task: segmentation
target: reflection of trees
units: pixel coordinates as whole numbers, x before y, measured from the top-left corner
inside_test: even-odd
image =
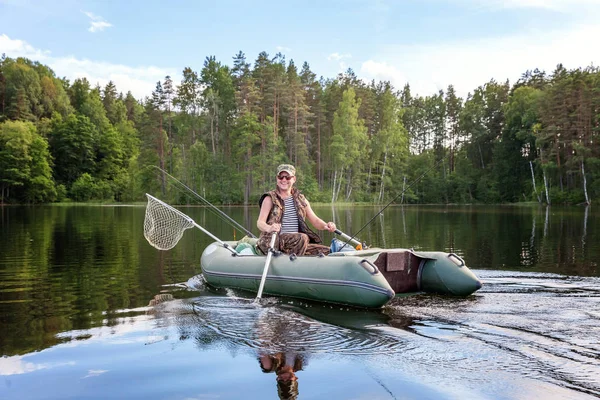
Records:
[[[594,214],[589,212],[587,218],[585,208],[574,207],[504,206],[394,206],[387,208],[384,222],[377,220],[360,234],[364,238],[369,236],[371,245],[380,246],[384,243],[389,247],[403,247],[417,250],[454,252],[463,257],[471,269],[519,269],[526,268],[531,271],[588,276],[597,275],[596,261],[590,253],[590,246],[580,246],[581,238],[596,234],[590,229]],[[359,230],[360,226],[345,228],[350,231]],[[386,237],[385,243],[381,237]]]
[[[583,220],[583,231],[581,237],[581,249],[583,254],[585,254],[585,250],[587,231],[587,224],[589,213],[589,211],[590,207],[589,204],[585,205],[585,210]]]
[[[0,282],[0,355],[22,354],[58,344],[57,333],[75,329],[86,329],[97,326],[115,324],[122,315],[120,310],[145,306],[158,287],[171,277],[184,281],[195,272],[180,268],[173,273],[170,265],[177,254],[166,254],[163,266],[168,272],[166,279],[152,272],[160,270],[155,252],[146,244],[142,232],[144,208],[88,206],[40,206],[33,208],[8,207],[3,209],[3,218],[0,240]]]
[[[181,282],[198,273],[200,254],[211,239],[199,233],[189,232],[172,251],[160,253],[146,243],[142,233],[144,208],[140,207],[64,206],[0,207],[0,355],[20,354],[42,349],[57,343],[56,333],[74,329],[87,329],[95,326],[116,324],[120,310],[146,306],[162,284]],[[479,269],[509,269],[526,268],[532,271],[554,272],[573,275],[593,276],[598,274],[595,240],[598,234],[597,216],[591,208],[469,206],[453,207],[427,206],[392,206],[385,211],[384,218],[376,220],[361,233],[359,239],[377,247],[384,243],[391,247],[413,247],[417,250],[440,250],[453,251],[464,257],[469,267]],[[335,212],[328,206],[316,211],[324,217],[334,212],[342,230],[353,233],[362,227],[380,208],[366,206],[336,206]],[[204,207],[190,207],[185,211],[222,239],[233,238],[233,231],[228,225],[210,215]],[[235,220],[256,220],[258,208],[233,207],[228,211]],[[294,310],[311,318],[328,321],[338,317],[313,315],[308,310]],[[338,326],[355,328],[347,321],[341,321]]]

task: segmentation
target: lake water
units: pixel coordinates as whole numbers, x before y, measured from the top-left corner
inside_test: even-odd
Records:
[[[379,312],[279,298],[266,298],[257,306],[251,293],[206,288],[201,279],[199,261],[202,251],[212,240],[197,229],[189,230],[174,249],[163,253],[151,247],[143,237],[144,206],[45,206],[37,207],[0,207],[0,399],[280,399],[583,399],[600,397],[600,248],[599,213],[590,207],[559,208],[503,206],[391,206],[357,236],[368,245],[457,252],[485,284],[472,296],[457,298],[422,294],[396,298]],[[323,219],[334,219],[340,229],[352,235],[377,213],[378,207],[361,206],[349,208],[314,207]],[[222,240],[238,239],[244,236],[203,207],[181,207],[183,211]],[[257,208],[231,207],[222,210],[256,233]]]

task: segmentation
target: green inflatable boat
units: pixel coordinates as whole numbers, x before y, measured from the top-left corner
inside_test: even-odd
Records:
[[[281,296],[367,308],[380,308],[398,294],[424,292],[463,296],[469,295],[483,286],[476,275],[467,268],[463,260],[455,254],[439,252],[416,252],[406,249],[374,249],[336,252],[326,256],[298,256],[277,253],[272,258],[263,292],[275,296]],[[253,254],[253,252],[231,252],[232,248],[240,249],[240,242],[216,242],[209,245],[204,251],[201,258],[202,274],[207,283],[215,287],[225,287],[257,292],[265,264],[266,256]]]
[[[245,238],[236,242],[223,242],[188,216],[147,193],[148,202],[144,222],[144,236],[150,245],[162,251],[173,249],[186,230],[197,227],[216,241],[207,246],[201,257],[202,274],[207,283],[216,287],[237,288],[257,293],[259,298],[262,293],[367,308],[380,308],[398,294],[424,292],[466,296],[481,288],[481,282],[465,265],[464,261],[455,254],[436,252],[416,252],[405,249],[388,249],[372,248],[364,250],[356,250],[347,243],[357,244],[357,248],[364,248],[361,243],[340,231],[335,232],[348,242],[334,249],[335,239],[332,243],[332,249],[336,250],[327,256],[300,256],[281,254],[258,255],[256,249],[256,238]],[[265,279],[262,279],[266,264],[270,264]],[[265,262],[271,257],[270,263]]]

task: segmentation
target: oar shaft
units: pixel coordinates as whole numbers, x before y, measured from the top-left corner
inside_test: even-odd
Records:
[[[260,283],[258,291],[256,300],[260,299],[262,296],[262,294],[264,287],[269,267],[273,252],[274,252],[274,247],[277,233],[273,232],[271,240],[269,247],[268,252]]]
[[[198,224],[190,218],[190,220],[193,224],[196,227],[202,231],[207,235],[227,249],[234,254],[238,253],[230,246],[226,243],[221,240],[210,232]]]

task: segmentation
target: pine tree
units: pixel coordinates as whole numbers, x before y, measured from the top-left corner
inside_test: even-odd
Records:
[[[165,168],[165,163],[164,150],[163,117],[162,110],[166,102],[164,93],[161,82],[158,81],[155,89],[152,93],[151,101],[148,108],[148,112],[158,115],[158,124],[155,128],[156,133],[155,133],[160,167],[164,172]],[[163,196],[166,192],[166,179],[164,174],[161,174],[161,189]]]
[[[333,135],[330,147],[330,151],[334,162],[334,176],[332,201],[336,201],[338,197],[344,173],[346,174],[346,199],[347,201],[352,193],[354,182],[354,178],[360,176],[362,165],[356,161],[362,159],[361,154],[365,147],[367,142],[367,138],[366,129],[363,121],[359,118],[358,111],[360,107],[360,99],[356,99],[354,90],[351,87],[344,91],[342,100],[339,105],[339,109],[334,113],[333,128]]]
[[[107,117],[112,124],[118,123],[118,115],[116,107],[117,97],[117,91],[116,87],[112,81],[109,81],[105,87],[103,91],[102,100]]]

